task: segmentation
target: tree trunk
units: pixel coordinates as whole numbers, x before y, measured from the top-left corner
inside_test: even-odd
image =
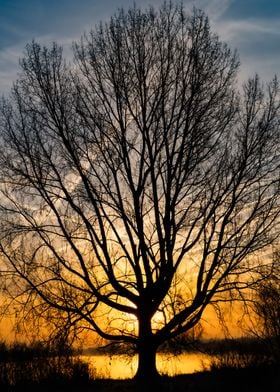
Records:
[[[150,317],[144,317],[139,317],[139,330],[138,353],[138,366],[135,378],[139,383],[144,384],[154,382],[159,379],[160,376],[157,370],[156,365],[156,354],[158,346],[155,341],[155,338],[152,332],[151,325],[151,321]]]
[[[144,383],[153,381],[159,378],[159,374],[156,367],[156,347],[148,342],[143,342],[142,347],[139,347],[138,354],[138,366],[137,371],[135,377],[137,380]]]

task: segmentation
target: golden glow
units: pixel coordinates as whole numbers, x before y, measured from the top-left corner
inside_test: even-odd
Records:
[[[165,316],[163,312],[159,311],[157,311],[154,315],[152,319],[152,329],[155,331],[161,329],[165,324]]]
[[[134,376],[137,368],[137,356],[119,355],[98,355],[94,356],[83,356],[82,359],[89,363],[91,372],[95,377],[117,379],[126,379]],[[200,353],[185,353],[175,356],[171,354],[161,353],[157,353],[157,367],[160,373],[171,376],[182,374],[192,373],[206,369],[210,364],[210,359],[207,355]]]

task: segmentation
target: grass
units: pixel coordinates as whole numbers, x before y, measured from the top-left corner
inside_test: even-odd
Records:
[[[63,351],[56,347],[52,347],[38,343],[29,346],[25,344],[20,344],[16,343],[10,345],[0,342],[0,387],[1,391],[6,390],[30,390],[39,386],[43,388],[50,388],[50,386],[59,386],[68,384],[75,385],[88,384],[90,378],[89,367],[87,363],[81,361],[78,356],[73,356],[73,352],[68,348]]]

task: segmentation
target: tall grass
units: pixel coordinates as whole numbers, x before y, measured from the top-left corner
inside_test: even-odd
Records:
[[[270,349],[270,339],[256,339],[245,338],[241,339],[229,339],[212,345],[209,353],[211,354],[212,358],[210,366],[210,370],[231,369],[246,369],[253,368],[279,365],[276,360]]]
[[[19,386],[63,384],[76,384],[87,383],[90,377],[88,364],[80,360],[79,356],[75,356],[72,350],[68,348],[63,350],[40,343],[36,343],[32,345],[21,344],[15,343],[10,346],[0,341],[0,387],[8,387]]]

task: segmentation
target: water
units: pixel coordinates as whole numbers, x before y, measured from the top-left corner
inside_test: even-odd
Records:
[[[94,376],[98,378],[123,379],[132,378],[136,372],[137,364],[137,356],[117,355],[100,355],[91,355],[83,356],[82,359],[89,362],[91,371]],[[210,364],[210,357],[204,354],[198,353],[185,353],[175,356],[173,354],[159,353],[157,356],[157,368],[160,373],[171,376],[182,374],[188,374],[204,370],[208,368]]]

